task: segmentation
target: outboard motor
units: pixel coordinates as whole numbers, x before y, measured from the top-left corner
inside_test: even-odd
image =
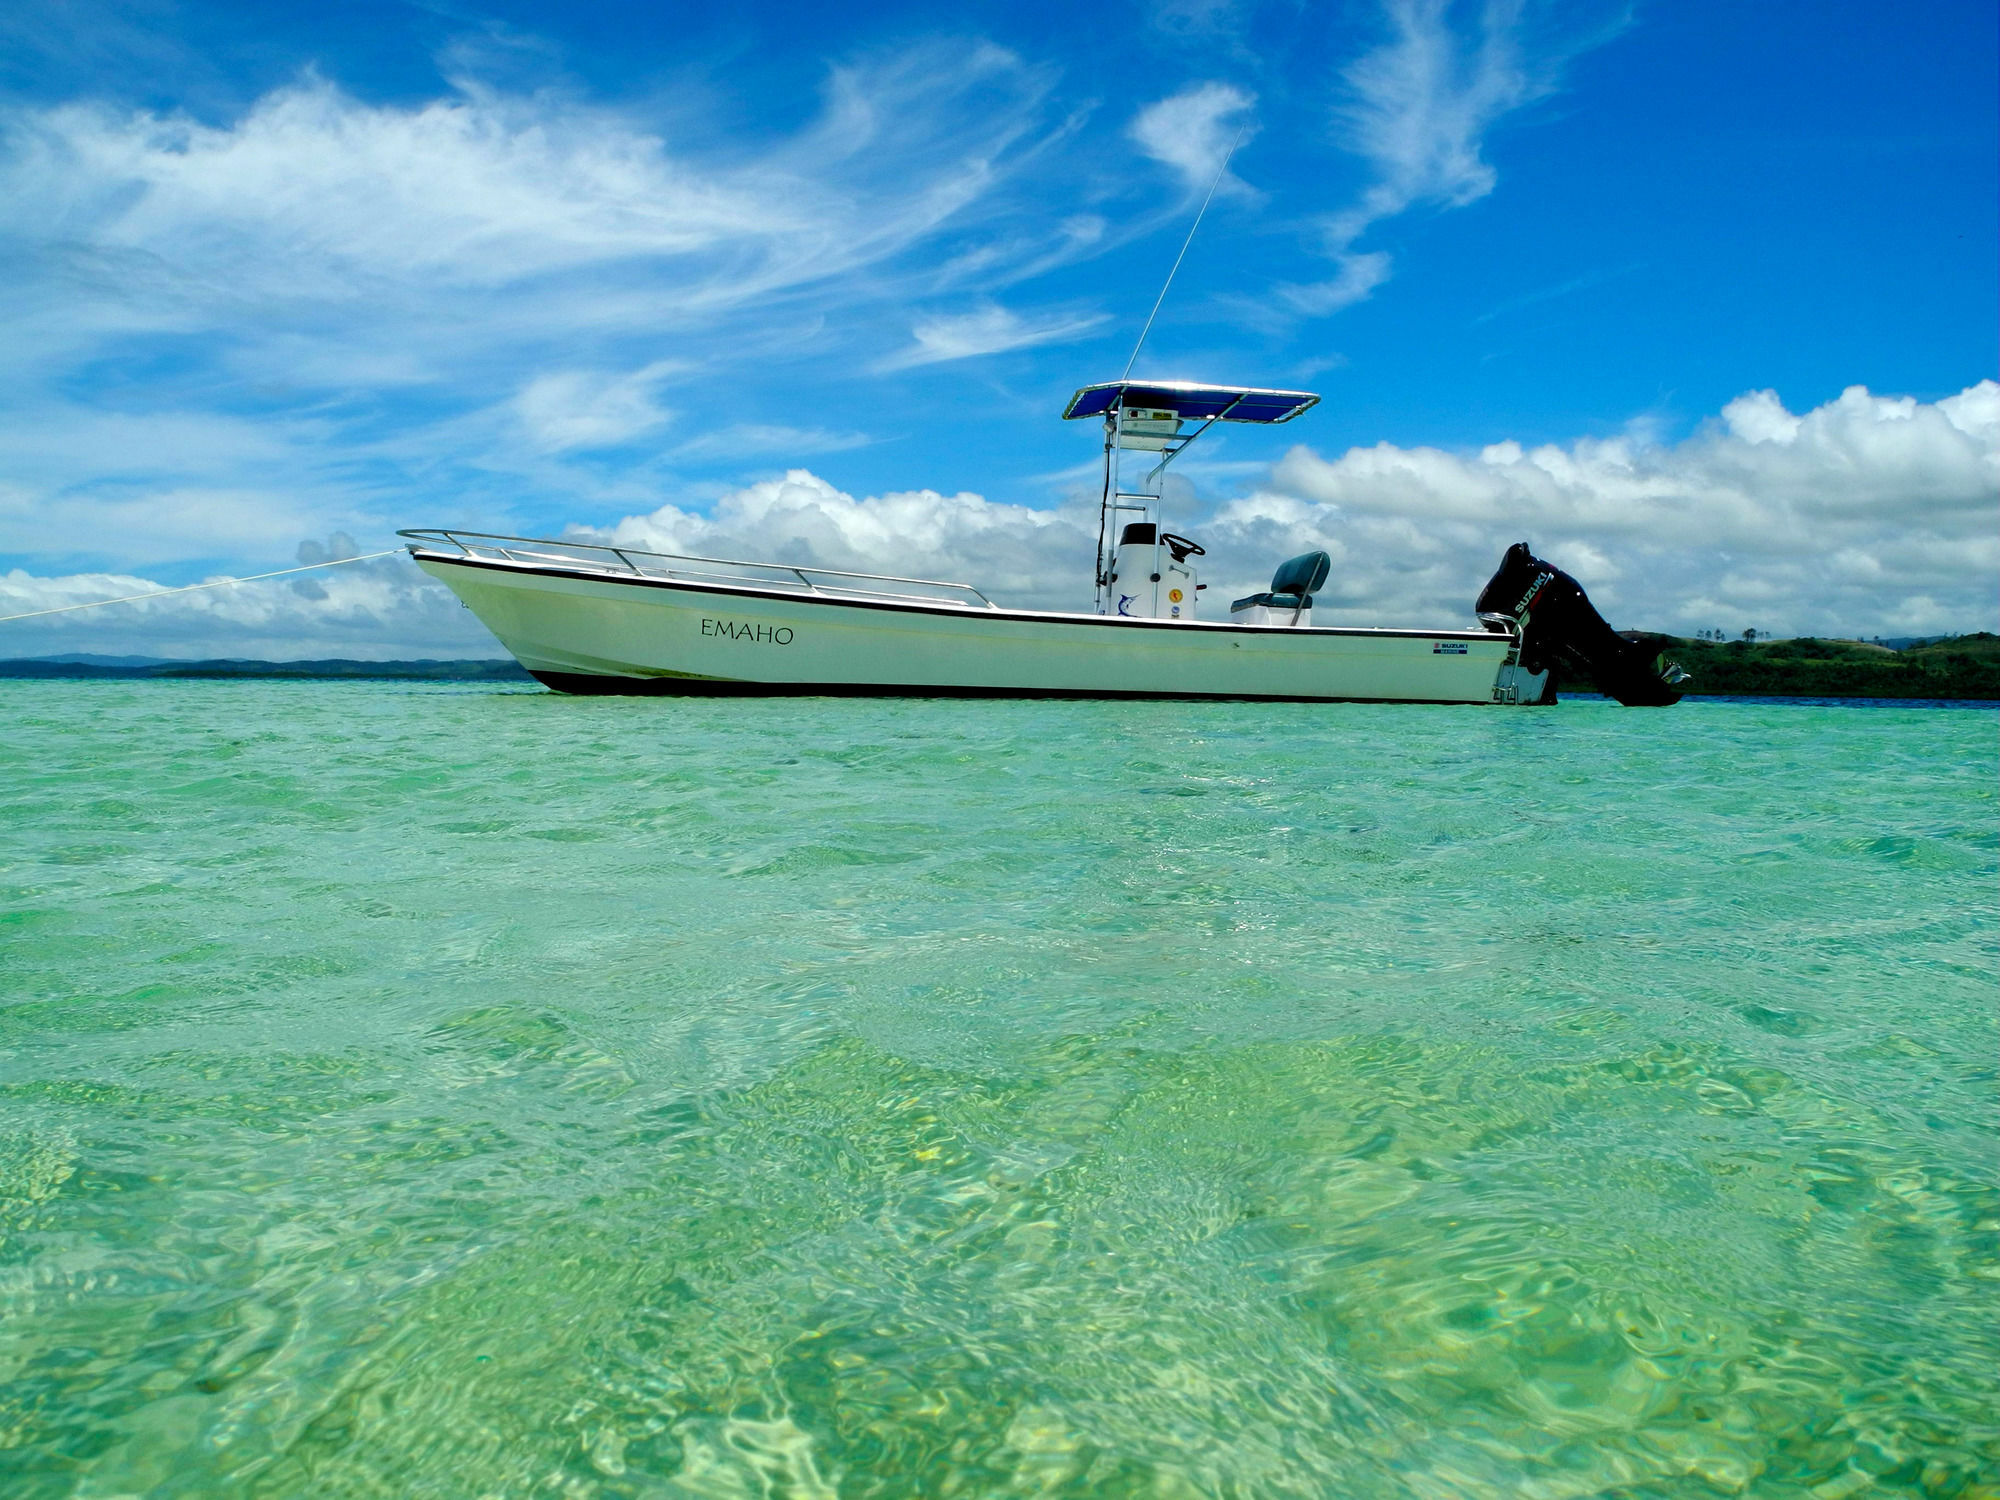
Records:
[[[1665,706],[1678,701],[1689,674],[1651,649],[1620,637],[1592,606],[1580,585],[1569,574],[1534,556],[1525,542],[1510,546],[1500,566],[1477,599],[1476,610],[1491,630],[1518,630],[1520,669],[1533,675],[1563,667],[1594,682],[1597,688],[1626,706]],[[1553,681],[1542,701],[1554,701]]]

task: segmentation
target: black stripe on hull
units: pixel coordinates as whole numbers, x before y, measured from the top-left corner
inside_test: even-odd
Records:
[[[762,697],[868,697],[1196,701],[1408,703],[1441,706],[1484,707],[1484,701],[1358,698],[1284,694],[1224,694],[1085,689],[863,684],[764,683],[717,679],[670,677],[630,677],[529,669],[534,677],[554,691],[585,696]]]

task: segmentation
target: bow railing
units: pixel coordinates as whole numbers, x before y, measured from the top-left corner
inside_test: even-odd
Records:
[[[619,545],[520,537],[446,529],[408,529],[397,533],[410,541],[412,554],[446,549],[471,560],[599,573],[609,577],[633,576],[687,584],[719,584],[826,598],[998,608],[984,594],[969,584],[831,569],[801,564],[755,562],[655,552]]]

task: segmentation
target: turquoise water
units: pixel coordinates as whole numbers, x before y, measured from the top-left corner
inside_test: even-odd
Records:
[[[2000,1193],[1995,1190],[1997,727],[1991,711],[1688,703],[1670,711],[814,701],[662,703],[394,683],[10,683],[0,700],[0,1493],[168,1496],[1992,1496],[2000,1482]]]

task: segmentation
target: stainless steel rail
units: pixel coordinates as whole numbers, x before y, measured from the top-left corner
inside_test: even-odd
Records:
[[[407,529],[396,533],[412,542],[412,553],[425,544],[455,548],[461,556],[533,566],[552,565],[603,573],[609,576],[633,576],[689,583],[712,582],[829,597],[842,596],[896,602],[974,606],[956,595],[969,596],[989,611],[998,607],[970,584],[846,571],[802,565],[755,562],[652,552],[629,547],[479,533],[449,529]],[[902,585],[903,589],[860,587],[823,580],[846,579],[869,585]],[[931,590],[927,593],[907,593],[908,588]]]

